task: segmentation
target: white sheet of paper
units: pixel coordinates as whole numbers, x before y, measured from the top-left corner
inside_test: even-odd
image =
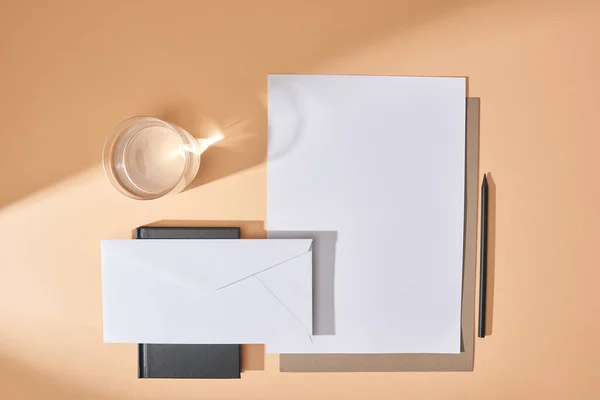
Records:
[[[104,342],[135,343],[198,343],[215,344],[264,343],[269,345],[284,346],[290,343],[312,342],[312,240],[214,240],[102,240],[102,269],[104,336]]]
[[[278,237],[278,231],[286,231],[284,236],[311,237],[305,231],[315,232],[315,238],[325,231],[335,236],[335,266],[314,265],[314,341],[271,346],[271,351],[285,353],[460,353],[461,301],[464,210],[466,80],[461,78],[289,75],[269,75],[269,140],[267,228],[270,237]],[[318,335],[321,323],[331,324],[330,335]],[[331,310],[325,300],[329,289],[333,290]],[[333,281],[330,289],[321,280],[330,274]],[[316,258],[319,242],[315,241]]]

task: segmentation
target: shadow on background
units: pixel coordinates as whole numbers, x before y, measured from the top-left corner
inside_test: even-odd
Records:
[[[150,223],[144,226],[163,227],[239,227],[241,231],[241,237],[244,239],[262,239],[266,237],[263,221],[216,221],[194,220],[161,220]],[[241,365],[242,372],[247,371],[261,371],[265,369],[265,346],[260,344],[242,344]],[[132,232],[132,238],[135,238],[136,233],[135,228]]]
[[[148,2],[141,8],[132,3],[118,2],[53,4],[51,19],[45,6],[30,8],[16,2],[5,5],[0,14],[0,38],[19,38],[18,42],[8,39],[2,42],[0,116],[5,134],[0,152],[0,182],[6,189],[0,195],[0,208],[100,163],[103,142],[110,130],[122,120],[135,115],[154,115],[171,120],[195,136],[203,136],[207,123],[224,131],[225,139],[204,154],[200,173],[193,187],[208,183],[262,163],[266,157],[266,74],[271,73],[315,73],[323,63],[369,45],[388,35],[427,23],[441,15],[480,0],[387,0],[368,3],[331,0],[292,3],[275,0],[236,3],[235,12],[224,2],[192,2],[166,7],[160,2]]]
[[[203,185],[263,163],[267,156],[267,109],[256,99],[245,105],[245,113],[223,125],[203,123],[200,132],[196,137],[209,139],[217,135],[222,135],[223,139],[208,147],[201,157],[201,165],[197,176],[187,190]]]
[[[23,363],[2,357],[0,359],[0,374],[2,382],[0,385],[0,399],[11,400],[47,399],[78,400],[84,399],[89,400],[107,400],[116,398],[104,393],[94,393],[72,385],[68,385],[53,377],[44,373],[32,369]]]
[[[486,305],[486,316],[485,335],[491,335],[493,331],[494,296],[495,288],[495,276],[496,232],[496,213],[497,209],[496,192],[496,184],[491,173],[487,172],[488,190],[488,244],[487,267],[487,282]]]

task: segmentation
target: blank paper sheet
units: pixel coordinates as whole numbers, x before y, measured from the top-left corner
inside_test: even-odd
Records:
[[[269,136],[267,229],[271,237],[314,237],[313,280],[313,341],[270,347],[269,352],[290,353],[460,353],[460,341],[464,208],[466,78],[373,76],[269,75]],[[321,249],[331,253],[326,262],[318,262],[319,236],[331,238]]]

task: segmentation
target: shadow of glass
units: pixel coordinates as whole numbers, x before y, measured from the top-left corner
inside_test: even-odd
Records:
[[[337,231],[268,231],[267,237],[277,239],[313,239],[312,249],[313,259],[313,335],[331,335],[335,334],[335,294],[334,290],[335,286],[335,265],[337,234]]]
[[[303,119],[301,107],[298,97],[292,87],[287,87],[278,85],[274,85],[269,80],[269,88],[267,109],[269,110],[268,123],[268,159],[271,161],[283,157],[292,150],[300,142],[302,133]]]

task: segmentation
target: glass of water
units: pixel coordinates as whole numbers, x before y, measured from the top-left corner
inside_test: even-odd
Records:
[[[198,171],[200,163],[200,146],[196,139],[183,129],[171,123],[152,117],[139,116],[128,119],[116,126],[107,139],[103,151],[103,165],[106,176],[113,186],[122,193],[132,198],[143,200],[155,199],[168,194],[181,192],[191,183]]]

